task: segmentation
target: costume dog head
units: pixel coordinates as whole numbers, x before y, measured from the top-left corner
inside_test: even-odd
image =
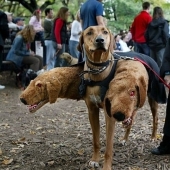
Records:
[[[146,70],[143,70],[144,68],[145,69],[143,65],[142,68],[143,73],[141,71],[140,73],[140,68],[136,67],[136,70],[139,69],[139,76],[136,76],[134,72],[130,73],[133,69],[132,67],[127,70],[126,65],[122,66],[125,68],[122,72],[123,73],[118,72],[121,70],[118,70],[114,79],[110,82],[109,89],[106,95],[105,100],[105,109],[109,117],[113,117],[118,121],[122,121],[125,126],[127,126],[131,124],[133,119],[133,115],[137,109],[142,107],[144,104],[146,99],[148,82],[148,76]]]
[[[57,98],[61,97],[64,98],[76,99],[80,99],[78,92],[78,88],[80,83],[80,79],[78,75],[83,69],[83,67],[65,67],[61,68],[56,68],[49,71],[43,73],[36,78],[30,82],[29,86],[23,91],[20,97],[21,102],[28,106],[30,112],[32,113],[36,111],[44,105],[49,102],[50,104],[56,102]]]
[[[110,51],[113,52],[113,36],[112,34],[106,27],[102,26],[93,26],[89,27],[85,30],[83,32],[80,37],[79,43],[78,47],[77,47],[80,52],[83,52],[83,43],[86,53],[86,54],[89,60],[96,63],[97,62],[104,62],[108,60],[110,56],[109,53]]]

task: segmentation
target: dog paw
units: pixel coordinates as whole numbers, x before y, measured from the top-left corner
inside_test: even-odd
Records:
[[[90,167],[93,168],[99,168],[99,163],[94,161],[90,161],[89,164]]]

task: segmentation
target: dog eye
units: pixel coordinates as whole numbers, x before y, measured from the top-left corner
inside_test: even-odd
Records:
[[[131,91],[130,94],[130,96],[135,96],[135,91]]]
[[[92,32],[91,31],[86,34],[88,35],[92,35]]]
[[[104,34],[108,34],[108,32],[107,31],[103,31]]]

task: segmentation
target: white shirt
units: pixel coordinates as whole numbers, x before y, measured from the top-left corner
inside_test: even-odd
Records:
[[[8,27],[11,29],[17,29],[17,25],[16,24],[12,22],[8,22]]]
[[[129,49],[127,45],[125,41],[124,43],[124,41],[120,39],[119,42],[121,47],[121,51],[126,52],[131,51],[130,48]]]
[[[71,35],[70,40],[76,41],[79,42],[79,40],[80,34],[79,34],[82,30],[81,23],[76,20],[74,20],[71,27]]]

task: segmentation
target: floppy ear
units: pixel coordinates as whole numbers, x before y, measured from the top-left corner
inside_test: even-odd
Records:
[[[105,108],[108,116],[111,117],[111,104],[109,99],[107,98],[105,98]]]
[[[83,36],[83,32],[82,32],[79,39],[79,43],[77,47],[77,49],[79,52],[83,52],[83,47],[84,41]]]
[[[39,89],[43,86],[43,84],[39,79],[37,82],[36,80],[35,87]]]
[[[49,99],[49,103],[51,104],[56,102],[57,98],[58,98],[61,91],[61,84],[58,79],[55,78],[55,80],[53,77],[52,82],[46,82],[47,91]]]
[[[138,94],[138,104],[137,104],[140,109],[144,104],[146,99],[147,91],[147,87],[145,86],[147,86],[145,81],[143,77],[141,77],[138,82],[136,87]]]
[[[111,53],[113,53],[113,51],[115,48],[115,41],[112,33],[109,29],[110,39],[110,43],[109,48]]]

